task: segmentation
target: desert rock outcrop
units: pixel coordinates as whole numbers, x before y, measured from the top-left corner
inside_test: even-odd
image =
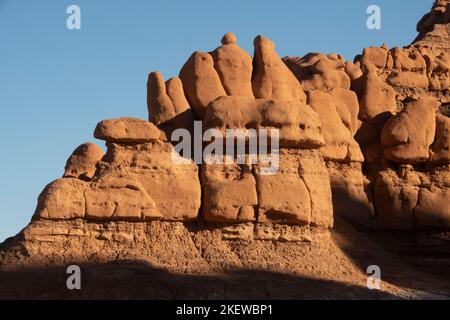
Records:
[[[412,45],[402,48],[368,47],[352,62],[337,54],[310,53],[300,57],[291,56],[281,59],[275,50],[275,44],[263,36],[255,37],[253,58],[238,46],[236,36],[230,32],[222,38],[222,45],[209,53],[195,51],[181,69],[180,76],[165,81],[159,72],[149,73],[147,97],[150,122],[131,118],[124,118],[101,121],[95,131],[95,137],[106,141],[107,154],[92,144],[81,145],[68,160],[64,177],[49,184],[41,194],[34,219],[69,219],[145,221],[159,219],[171,221],[203,220],[224,225],[248,224],[261,231],[268,225],[298,225],[304,227],[332,228],[334,215],[340,215],[360,226],[389,230],[410,231],[431,228],[449,229],[450,216],[446,202],[449,192],[449,120],[445,109],[449,102],[450,57],[448,53],[448,1],[436,1],[431,12],[418,23],[419,37]],[[268,164],[250,152],[250,136],[245,137],[245,159],[257,161],[241,163],[203,163],[198,165],[176,153],[170,141],[171,133],[176,129],[193,130],[194,118],[203,120],[203,130],[214,129],[226,136],[227,130],[234,129],[261,139],[266,128],[269,140],[278,129],[279,143],[274,152],[278,155],[277,170],[272,174],[265,174]],[[173,158],[185,160],[178,164]]]

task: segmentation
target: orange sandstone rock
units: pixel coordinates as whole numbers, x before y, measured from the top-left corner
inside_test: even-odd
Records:
[[[254,98],[251,82],[253,68],[252,63],[252,58],[250,55],[237,45],[237,40],[235,35],[231,33],[227,33],[222,40],[222,46],[210,53],[214,60],[214,66],[220,78],[227,95],[241,96]]]
[[[180,71],[180,78],[183,84],[185,94],[195,115],[199,119],[203,119],[205,114],[205,110],[209,103],[221,96],[225,96],[227,95],[216,70],[214,67],[214,60],[210,54],[203,52],[194,52],[184,65]]]
[[[87,142],[83,144],[76,148],[72,154],[67,161],[65,168],[64,177],[69,177],[78,178],[84,180],[90,180],[94,175],[97,169],[97,163],[102,159],[103,155],[102,149],[95,144]]]
[[[254,56],[253,65],[254,67],[252,81],[253,92],[256,98],[260,99],[264,99],[288,101],[297,101],[304,102],[306,97],[301,85],[289,69],[283,62],[275,51],[275,44],[270,40],[263,36],[257,36],[254,41]]]
[[[438,103],[432,98],[421,98],[423,99],[411,102],[398,114],[387,122],[382,130],[381,137],[381,143],[383,147],[383,153],[386,159],[399,163],[408,163],[412,164],[426,161],[430,155],[429,149],[434,140],[436,128],[436,110]]]
[[[116,119],[113,119],[101,121],[97,126],[94,133],[95,138],[110,142],[126,144],[136,144],[148,142],[160,139],[161,137],[161,132],[155,125],[147,121],[135,118],[120,118]]]

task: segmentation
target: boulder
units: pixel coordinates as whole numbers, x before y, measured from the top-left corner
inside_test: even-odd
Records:
[[[174,118],[176,114],[174,103],[167,93],[166,88],[166,84],[162,75],[160,72],[153,72],[148,75],[147,90],[147,104],[149,115],[149,120],[153,123],[158,126]]]
[[[95,144],[89,142],[83,144],[76,148],[72,154],[67,161],[65,168],[64,177],[71,177],[80,179],[88,181],[92,179],[97,169],[97,163],[102,159],[103,155],[102,149]]]
[[[410,102],[399,114],[387,121],[382,130],[381,135],[381,141],[384,157],[389,160],[398,163],[414,164],[427,161],[431,153],[429,149],[434,140],[436,129],[436,109],[439,105],[434,98],[424,97],[418,100]]]
[[[283,62],[275,51],[275,44],[270,40],[263,36],[257,36],[254,41],[254,52],[252,85],[254,94],[257,99],[265,99],[287,101],[295,101],[306,102],[306,97],[301,85],[295,76]]]
[[[171,99],[175,110],[175,116],[167,121],[162,127],[162,129],[167,128],[169,131],[175,129],[182,128],[187,130],[192,131],[192,128],[194,120],[193,114],[189,104],[184,93],[183,86],[181,79],[177,77],[173,77],[166,82],[166,90],[168,95]],[[169,132],[165,129],[166,133]]]
[[[232,33],[227,33],[222,39],[222,46],[211,52],[214,62],[214,66],[219,76],[227,95],[241,96],[254,98],[251,81],[253,68],[252,63],[252,57],[244,50],[238,46],[236,36]]]
[[[184,91],[195,116],[199,119],[203,119],[205,114],[205,110],[209,103],[219,97],[227,95],[216,70],[214,67],[214,60],[210,54],[203,52],[194,52],[184,65],[180,71],[180,78],[183,84]]]
[[[298,57],[286,57],[282,59],[285,63],[301,83],[305,91],[306,90],[320,90],[324,91],[336,88],[350,89],[350,79],[345,70],[345,62],[336,55],[327,55],[319,53],[310,53],[302,58]]]
[[[360,104],[359,119],[363,121],[368,121],[374,123],[378,123],[385,114],[395,114],[397,109],[396,96],[394,89],[387,84],[381,79],[379,78],[377,69],[374,65],[367,63],[364,69],[365,69],[362,81],[362,86],[363,88],[360,100]]]
[[[109,142],[124,144],[135,144],[144,143],[157,140],[161,138],[161,131],[153,124],[145,120],[134,118],[120,118],[116,119],[113,119],[101,121],[96,127],[94,134],[95,138]]]
[[[372,47],[364,48],[362,57],[361,62],[362,65],[371,64],[378,68],[384,69],[386,67],[388,56],[388,50],[386,46],[378,47],[374,46]]]

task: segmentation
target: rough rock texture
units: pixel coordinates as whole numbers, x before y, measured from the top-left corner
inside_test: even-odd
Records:
[[[331,93],[316,90],[307,92],[308,99],[308,103],[319,115],[323,130],[322,130],[325,141],[325,146],[321,149],[323,157],[327,160],[344,161],[356,161],[361,162],[364,160],[359,146],[353,138],[351,123],[352,123],[349,111],[345,105],[339,104],[343,109],[338,109],[337,105],[332,93]],[[343,121],[342,118],[346,119],[346,125]],[[343,117],[340,116],[341,113]]]
[[[225,165],[217,164],[204,164],[202,167],[202,184],[204,201],[203,206],[203,216],[206,221],[221,222],[243,222],[256,220],[255,209],[258,205],[258,201],[255,178],[252,174],[252,170],[251,166],[234,164]]]
[[[373,227],[384,230],[412,230],[436,228],[447,229],[448,207],[442,201],[443,197],[448,194],[446,172],[449,162],[447,157],[449,140],[447,132],[448,120],[447,106],[450,101],[449,43],[448,30],[449,25],[448,12],[449,1],[436,1],[431,12],[418,23],[419,36],[411,45],[403,48],[396,47],[389,50],[387,46],[366,48],[362,55],[355,58],[354,64],[348,64],[346,70],[352,81],[352,89],[356,91],[360,99],[360,109],[359,118],[363,123],[355,135],[365,157],[364,173],[368,180],[367,188],[375,209]],[[359,68],[364,75],[360,76]]]
[[[72,154],[67,161],[65,168],[64,177],[69,177],[78,178],[84,180],[90,180],[94,175],[97,169],[97,163],[101,160],[103,156],[103,152],[101,148],[94,144],[89,142],[83,144],[76,148]]]
[[[431,145],[430,152],[429,162],[436,164],[441,164],[450,163],[450,118],[441,114],[436,114],[436,133],[434,143]]]
[[[357,95],[351,89],[351,79],[358,76],[362,78],[362,74],[349,77],[346,72],[346,66],[342,56],[332,54],[328,55],[317,53],[310,53],[303,57],[285,57],[284,61],[306,90],[308,104],[318,113],[325,142],[325,146],[320,149],[322,156],[327,163],[326,168],[329,174],[332,193],[332,203],[334,215],[345,217],[355,224],[363,226],[368,225],[373,213],[373,208],[366,193],[366,182],[361,169],[364,158],[359,146],[354,137],[362,122],[358,119],[360,108]],[[356,65],[353,69],[360,70]]]
[[[368,227],[374,215],[374,210],[368,186],[369,183],[362,172],[362,164],[358,162],[338,163],[340,162],[327,161],[326,165],[329,172],[332,192],[332,197],[333,211],[336,216],[341,216],[345,218],[349,221],[358,226]]]
[[[310,53],[303,57],[286,57],[282,59],[285,63],[301,83],[305,90],[320,90],[324,91],[336,88],[350,89],[350,77],[344,72],[345,63],[342,56],[332,55],[328,55],[317,53]]]
[[[147,90],[147,103],[150,119],[155,125],[160,125],[166,122],[175,117],[175,108],[173,103],[166,90],[166,84],[162,75],[160,72],[153,72],[148,75]]]
[[[409,231],[419,229],[444,229],[450,226],[448,201],[450,181],[449,165],[417,170],[411,165],[402,165],[397,170],[389,168],[380,171],[376,180],[374,190],[374,202],[377,214],[377,228],[385,230],[407,230]]]

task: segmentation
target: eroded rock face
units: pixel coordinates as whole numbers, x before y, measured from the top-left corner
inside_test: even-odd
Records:
[[[438,113],[436,116],[436,133],[434,142],[430,149],[430,155],[429,162],[436,164],[445,164],[450,163],[450,118]]]
[[[448,171],[448,165],[419,171],[414,169],[412,165],[402,165],[399,169],[395,170],[390,168],[380,171],[379,175],[375,183],[374,192],[374,197],[376,212],[376,226],[383,230],[397,230],[410,231],[420,229],[437,229],[448,228],[450,225],[450,213],[448,203],[450,175]]]
[[[256,220],[255,209],[258,205],[258,201],[255,178],[252,173],[252,168],[248,165],[228,164],[230,165],[212,164],[204,164],[202,167],[202,184],[204,201],[203,202],[203,216],[206,221],[219,222],[244,222]]]
[[[141,183],[135,179],[123,175],[107,174],[95,180],[85,192],[86,213],[85,214],[86,219],[97,220],[113,220],[136,221],[159,219],[163,217],[157,207],[155,202],[148,193]]]
[[[374,211],[369,189],[369,182],[362,172],[362,164],[358,162],[338,163],[340,162],[327,161],[326,166],[329,173],[332,193],[332,201],[334,214],[345,218],[358,226],[362,226],[369,227],[372,219],[374,215]]]
[[[259,209],[258,222],[270,222],[306,225],[310,224],[323,227],[332,227],[333,223],[333,209],[331,205],[331,192],[328,173],[318,151],[314,150],[286,149],[280,149],[279,172],[275,175],[263,175],[260,170],[262,166],[257,166],[255,172],[259,203],[258,205]]]
[[[308,103],[319,115],[323,129],[322,131],[325,139],[325,145],[321,150],[323,156],[325,160],[346,161],[357,161],[361,162],[364,160],[359,147],[353,138],[352,129],[352,121],[349,109],[347,109],[345,105],[340,104],[339,110],[336,103],[336,101],[331,93],[315,90],[307,92],[308,98]],[[346,124],[343,122],[342,118],[346,119]]]
[[[97,169],[98,162],[102,159],[103,155],[103,150],[95,144],[87,142],[83,144],[76,148],[72,154],[67,161],[65,168],[64,177],[69,177],[78,178],[84,180],[90,180],[94,175]]]
[[[38,204],[33,219],[56,219],[61,220],[79,218],[85,218],[85,201],[84,194],[85,190],[89,188],[89,183],[75,178],[64,178],[53,181],[43,190],[38,199]]]
[[[249,222],[306,225],[329,228],[333,226],[333,209],[331,203],[331,192],[328,172],[318,150],[286,149],[280,149],[279,168],[275,174],[267,175],[262,169],[269,165],[260,162],[254,165],[246,165],[226,164],[202,165],[202,183],[204,200],[203,207],[205,220],[212,222]]]
[[[328,55],[317,53],[310,53],[303,57],[286,57],[282,59],[285,63],[301,83],[305,91],[306,90],[318,90],[325,91],[336,88],[350,89],[350,79],[345,70],[345,62],[342,56],[334,55]]]
[[[129,178],[133,178],[141,184],[155,203],[164,220],[183,221],[196,219],[199,213],[201,193],[197,166],[191,161],[180,164],[174,162],[172,158],[174,152],[171,144],[163,141],[157,141],[149,143],[131,146],[116,144],[109,144],[107,153],[105,157],[106,163],[104,169],[100,172],[100,176],[104,174],[116,174]]]

